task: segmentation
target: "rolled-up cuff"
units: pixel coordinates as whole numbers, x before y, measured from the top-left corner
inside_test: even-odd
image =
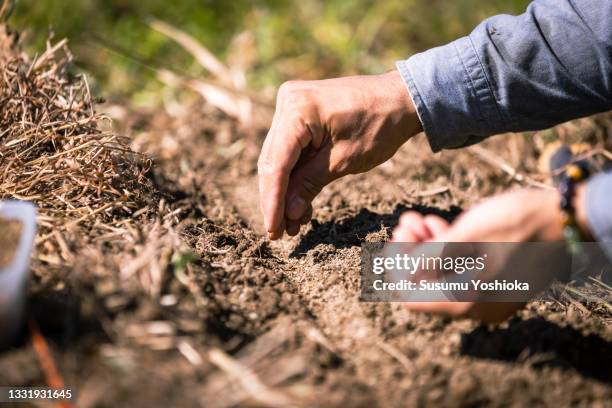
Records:
[[[412,98],[431,147],[434,152],[448,148],[458,148],[478,142],[504,126],[505,122],[497,104],[494,93],[470,38],[464,37],[447,45],[431,49],[425,52],[414,55],[406,60],[398,61],[396,65]]]
[[[603,249],[612,261],[612,208],[610,204],[612,201],[612,172],[607,172],[594,177],[588,182],[586,196],[587,220],[591,231],[593,235],[599,242]]]

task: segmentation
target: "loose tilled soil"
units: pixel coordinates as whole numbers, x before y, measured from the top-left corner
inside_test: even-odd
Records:
[[[375,304],[359,302],[360,243],[387,239],[400,214],[410,208],[451,218],[478,200],[517,184],[473,149],[432,155],[421,136],[410,142],[390,161],[369,173],[346,178],[331,185],[315,200],[316,217],[298,237],[272,243],[265,240],[258,208],[256,159],[265,132],[239,129],[235,122],[199,102],[184,105],[180,113],[130,111],[123,125],[135,148],[152,156],[155,164],[147,176],[156,192],[155,206],[140,226],[113,219],[102,234],[92,226],[90,237],[61,232],[56,244],[39,245],[33,261],[28,310],[48,342],[65,384],[76,390],[78,407],[143,407],[318,406],[322,407],[479,406],[607,406],[612,400],[612,315],[609,302],[586,294],[560,301],[552,300],[533,302],[502,325],[484,326],[467,320],[453,321],[441,317],[407,312],[400,304]],[[0,354],[0,385],[47,385],[26,329],[20,340]],[[483,146],[524,174],[537,178],[537,158],[543,149],[542,134],[498,137]],[[612,139],[609,115],[564,126],[545,136],[581,133],[596,146]]]

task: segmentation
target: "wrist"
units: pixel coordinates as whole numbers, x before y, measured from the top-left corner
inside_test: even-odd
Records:
[[[406,136],[406,140],[415,135],[423,131],[422,125],[417,112],[415,105],[409,92],[408,91],[398,70],[393,70],[379,76],[384,80],[386,86],[386,91],[391,97],[392,103],[394,107],[396,119],[400,127],[402,133]]]
[[[535,239],[539,241],[563,241],[563,222],[564,214],[560,207],[560,196],[558,192],[554,190],[536,190],[537,197],[533,197],[531,204],[534,210],[538,215],[536,219],[539,221],[536,224]]]
[[[587,204],[586,206],[587,193],[586,195],[587,186],[584,181],[576,186],[576,191],[574,197],[573,205],[575,210],[575,218],[577,226],[581,232],[584,239],[589,240],[593,240],[593,238],[588,221],[587,212]]]
[[[533,197],[534,210],[539,214],[538,230],[535,235],[537,240],[548,241],[559,241],[564,239],[563,230],[564,225],[563,221],[566,217],[565,213],[561,208],[560,204],[561,196],[557,191],[549,190],[542,190],[537,193],[540,197]],[[592,236],[588,222],[586,206],[586,183],[581,183],[576,185],[576,191],[572,198],[572,202],[574,210],[574,216],[576,225],[585,240],[592,240]]]

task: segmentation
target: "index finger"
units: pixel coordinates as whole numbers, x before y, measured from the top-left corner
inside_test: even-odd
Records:
[[[299,122],[290,117],[284,115],[277,111],[261,152],[258,164],[260,201],[266,228],[270,239],[276,239],[281,237],[283,233],[283,224],[285,209],[285,197],[290,175],[299,158],[303,147],[309,145],[308,133],[304,131]]]

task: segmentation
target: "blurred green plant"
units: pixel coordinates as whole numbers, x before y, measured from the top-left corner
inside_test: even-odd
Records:
[[[68,37],[78,62],[99,80],[99,88],[108,96],[135,97],[140,93],[159,88],[159,84],[144,66],[167,67],[195,77],[208,75],[189,55],[172,41],[149,28],[146,21],[151,17],[166,21],[193,36],[229,65],[242,63],[248,71],[247,79],[251,88],[260,89],[269,85],[276,86],[288,78],[316,78],[359,73],[375,73],[391,69],[395,60],[406,57],[415,52],[445,43],[466,34],[485,17],[500,13],[518,14],[526,8],[528,0],[389,0],[385,1],[363,0],[302,0],[298,2],[275,0],[194,1],[190,0],[66,0],[54,1],[18,0],[11,24],[28,36],[28,43],[39,49],[46,39],[51,28],[57,38]]]

